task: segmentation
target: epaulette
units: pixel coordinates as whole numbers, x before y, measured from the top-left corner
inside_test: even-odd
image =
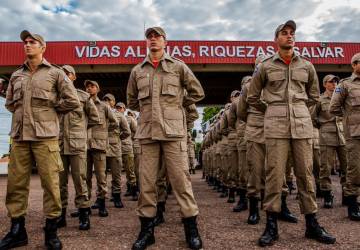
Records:
[[[79,94],[84,95],[85,98],[90,98],[90,94],[80,89],[76,89]]]
[[[170,55],[171,58],[178,61],[182,63],[186,63],[184,61],[178,58],[171,56]]]
[[[345,81],[350,79],[352,77],[346,77],[348,78],[344,78],[339,81],[339,83],[341,83]]]
[[[261,59],[260,63],[261,63],[270,59],[271,58],[272,58],[276,55],[274,54],[270,55],[266,55]]]
[[[51,66],[53,66],[62,70],[63,70],[62,67],[56,64],[51,63],[50,62]]]

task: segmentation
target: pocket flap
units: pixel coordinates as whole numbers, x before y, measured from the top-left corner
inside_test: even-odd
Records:
[[[269,81],[280,81],[285,79],[285,72],[281,71],[276,71],[268,73],[268,77]]]
[[[293,106],[293,108],[294,116],[298,118],[305,117],[310,117],[310,114],[308,108],[305,106]]]
[[[303,82],[307,82],[308,80],[308,73],[304,70],[293,70],[292,73],[292,79],[295,80]]]
[[[269,117],[286,117],[287,115],[287,106],[281,106],[273,105],[269,105],[267,108],[266,112],[266,116]]]

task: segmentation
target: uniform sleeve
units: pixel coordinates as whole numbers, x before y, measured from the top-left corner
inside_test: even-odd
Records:
[[[195,104],[191,104],[193,105],[190,105],[185,108],[186,114],[186,120],[188,131],[189,129],[191,130],[194,126],[194,121],[199,118],[199,115],[196,109],[196,105]]]
[[[123,140],[127,138],[131,135],[131,131],[128,123],[125,117],[123,116],[125,115],[122,115],[119,117],[120,121],[119,119],[120,135],[120,139]]]
[[[265,103],[260,99],[262,91],[265,85],[265,79],[266,75],[263,62],[262,64],[261,62],[254,71],[252,79],[250,83],[249,88],[247,95],[247,101],[249,105],[262,112],[265,113],[267,107]]]
[[[6,94],[6,99],[5,106],[9,111],[13,113],[15,110],[14,106],[13,93],[13,82],[12,78],[13,80],[12,76],[9,82]]]
[[[245,85],[244,85],[241,91],[241,96],[240,94],[239,99],[237,103],[237,115],[241,120],[246,122],[247,118],[248,102],[247,104],[248,89],[249,85],[247,84]]]
[[[95,104],[91,98],[87,98],[84,109],[87,116],[88,124],[87,123],[88,128],[99,124],[101,123],[100,117]]]
[[[137,128],[137,121],[136,123],[135,119],[132,118],[130,119],[131,121],[130,125],[131,137],[134,138]]]
[[[224,135],[228,135],[228,122],[227,117],[225,113],[227,111],[224,111],[223,115],[220,120],[220,134]]]
[[[315,112],[314,114],[315,109],[314,107],[319,101],[320,92],[319,87],[319,83],[318,79],[317,74],[313,65],[311,64],[310,63],[309,74],[309,80],[307,85],[306,86],[306,90],[308,98],[307,105],[311,113],[313,120],[315,119]]]
[[[336,88],[332,96],[329,109],[329,112],[334,115],[339,116],[343,116],[343,106],[346,98],[348,94],[344,82],[341,82]]]
[[[108,120],[109,124],[111,124],[110,126],[118,127],[119,126],[119,122],[114,113],[107,104],[106,106],[105,104],[106,108],[106,116]]]
[[[63,71],[59,70],[59,73],[57,83],[57,89],[59,93],[59,100],[55,108],[58,112],[65,113],[66,113],[80,107],[80,102],[75,88],[73,84],[69,78],[67,77]]]
[[[187,92],[187,96],[184,96],[183,106],[186,107],[190,105],[198,102],[204,98],[205,96],[204,91],[200,83],[191,70],[184,64],[183,69],[183,74],[182,81],[183,79],[183,84]]]
[[[238,100],[236,100],[232,102],[229,110],[229,113],[228,126],[235,129],[236,125],[237,116],[236,112],[237,112],[236,108],[237,109],[236,105]]]
[[[136,71],[132,70],[130,75],[127,87],[127,102],[128,108],[129,108],[135,111],[140,111],[139,108],[139,102],[137,98],[138,96],[138,91],[135,76],[135,72]]]

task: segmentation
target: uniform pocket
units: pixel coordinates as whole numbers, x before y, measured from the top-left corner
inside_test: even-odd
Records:
[[[164,119],[164,124],[165,134],[169,137],[181,137],[185,136],[185,135],[184,115],[182,109],[178,108],[166,108],[165,106],[163,115]]]
[[[352,137],[356,137],[360,136],[360,112],[355,112],[353,111],[348,117],[349,130],[350,134]]]
[[[36,107],[53,107],[54,105],[53,101],[54,97],[54,93],[51,92],[47,90],[39,88],[34,88],[32,91],[32,99],[31,106]]]
[[[69,134],[69,142],[70,150],[72,151],[76,151],[85,152],[86,150],[86,136],[85,131],[70,131]]]
[[[180,77],[178,74],[172,73],[167,73],[167,74],[163,76],[162,88],[161,93],[164,95],[177,96],[180,90]]]
[[[140,75],[137,79],[138,96],[138,100],[144,99],[149,97],[150,95],[150,86],[149,75],[147,74],[142,74],[144,75]]]
[[[298,118],[309,117],[310,117],[310,113],[307,107],[305,106],[295,106],[297,105],[293,106],[293,108],[294,116]]]

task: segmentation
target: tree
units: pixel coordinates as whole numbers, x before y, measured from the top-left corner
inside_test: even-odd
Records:
[[[203,111],[203,113],[202,124],[203,124],[216,115],[222,108],[221,106],[212,106],[210,107],[205,107]]]

